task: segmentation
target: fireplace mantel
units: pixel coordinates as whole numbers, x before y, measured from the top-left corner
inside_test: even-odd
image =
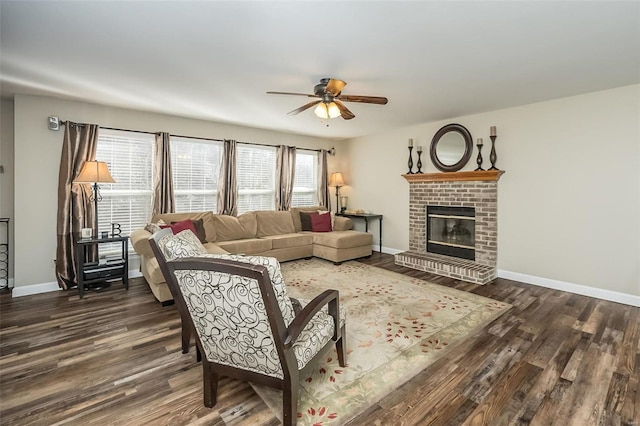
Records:
[[[505,170],[488,170],[486,171],[473,171],[451,172],[405,174],[401,175],[410,183],[415,182],[440,182],[444,181],[448,182],[463,181],[498,181]]]

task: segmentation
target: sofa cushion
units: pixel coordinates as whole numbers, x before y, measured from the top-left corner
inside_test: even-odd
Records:
[[[255,212],[257,217],[257,237],[261,237],[273,235],[290,234],[295,232],[295,228],[293,223],[291,211],[260,211]]]
[[[226,215],[214,215],[214,219],[217,237],[216,242],[237,240],[249,238],[255,238],[255,229],[258,225],[255,225],[255,213],[251,212],[250,213],[246,213],[238,217]]]
[[[319,232],[312,232],[314,245],[316,244],[340,249],[343,248],[350,248],[360,246],[371,245],[373,242],[373,234],[349,230],[347,231]]]
[[[300,214],[302,212],[310,212],[312,213],[320,211],[325,211],[328,209],[323,206],[307,206],[303,207],[291,207],[291,214],[294,225],[295,232],[299,232],[302,231],[301,221]]]
[[[263,237],[263,239],[271,240],[272,244],[272,249],[277,249],[293,247],[307,246],[313,244],[313,234],[306,234],[294,233],[292,234],[287,234],[267,236]]]
[[[331,222],[331,218],[330,214],[321,214],[317,213],[310,216],[312,228],[312,232],[332,232]]]
[[[229,252],[228,252],[217,245],[218,244],[212,243],[205,243],[204,246],[208,254],[229,254]]]
[[[253,238],[251,239],[245,239],[225,241],[217,241],[216,245],[229,253],[238,254],[253,254],[266,252],[272,249],[272,242],[268,239],[263,239]]]
[[[161,219],[168,223],[177,222],[189,219],[195,220],[199,219],[203,219],[203,226],[205,230],[205,234],[207,242],[212,242],[216,241],[216,233],[214,223],[213,214],[210,210],[205,212],[172,213],[158,214],[154,215],[151,222],[157,222]]]

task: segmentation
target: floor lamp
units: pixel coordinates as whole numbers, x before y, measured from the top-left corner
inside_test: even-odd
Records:
[[[98,203],[102,198],[99,191],[99,183],[115,183],[115,182],[110,173],[106,162],[92,161],[86,161],[83,165],[78,177],[72,183],[88,183],[92,184],[93,193],[90,200],[94,202],[95,213],[94,230],[95,233],[93,237],[98,238]]]
[[[335,187],[336,189],[336,214],[339,214],[339,188],[346,185],[343,176],[341,172],[336,172],[331,174],[329,182],[329,186],[331,187]]]

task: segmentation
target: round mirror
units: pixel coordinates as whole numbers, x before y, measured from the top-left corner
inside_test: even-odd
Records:
[[[448,124],[437,131],[432,140],[430,148],[430,153],[431,159],[436,168],[445,172],[454,172],[459,170],[465,166],[470,159],[473,147],[472,138],[470,133],[464,126],[457,124]]]

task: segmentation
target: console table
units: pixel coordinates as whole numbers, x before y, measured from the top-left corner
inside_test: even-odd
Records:
[[[368,232],[369,228],[369,221],[378,219],[379,223],[379,250],[382,254],[382,225],[383,215],[379,214],[367,213],[341,213],[337,215],[353,219],[359,219],[364,220],[365,224],[365,231]]]
[[[117,236],[119,237],[96,238],[83,239],[79,238],[75,239],[76,269],[77,284],[80,298],[83,298],[85,286],[94,283],[103,282],[121,277],[125,289],[128,289],[128,236]],[[86,249],[91,246],[96,246],[107,243],[113,243],[120,242],[121,246],[120,255],[96,262],[86,262]]]

